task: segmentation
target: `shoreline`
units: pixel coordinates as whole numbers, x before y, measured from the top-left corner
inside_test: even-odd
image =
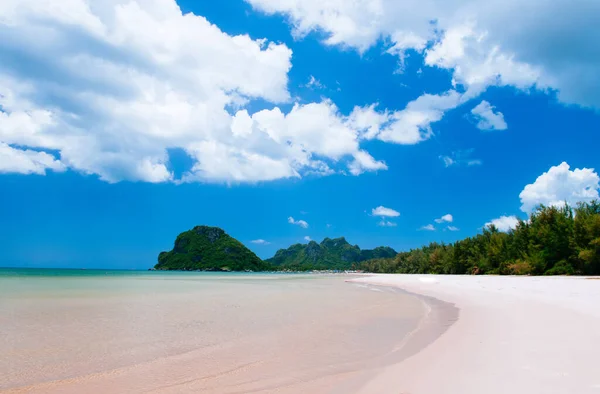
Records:
[[[265,282],[261,280],[213,282],[210,277],[176,278],[172,281],[141,281],[133,275],[125,293],[121,281],[109,297],[69,298],[63,296],[89,290],[89,281],[83,286],[61,289],[52,300],[43,299],[42,311],[62,304],[74,318],[67,321],[53,319],[67,312],[48,314],[60,330],[57,340],[73,324],[88,321],[78,314],[96,308],[98,312],[117,311],[111,324],[96,332],[96,324],[81,327],[101,336],[110,331],[131,334],[120,349],[155,350],[131,360],[136,362],[97,371],[81,371],[70,377],[9,388],[3,387],[0,392],[54,392],[59,393],[102,392],[108,387],[128,387],[129,392],[196,392],[200,390],[217,393],[250,390],[287,393],[306,392],[337,394],[502,394],[506,393],[525,394],[600,394],[600,378],[595,360],[600,353],[600,281],[584,277],[536,277],[401,275],[395,274],[365,275],[323,276],[324,280],[297,279]],[[139,337],[136,332],[148,322],[177,323],[177,331],[166,326],[148,340],[132,346]],[[218,335],[239,326],[231,323],[253,322],[237,336],[215,336],[213,345],[189,342],[201,334]],[[217,308],[202,302],[202,295],[216,294],[229,301]],[[160,297],[147,300],[146,285],[162,288]],[[207,331],[197,324],[208,315],[215,317],[209,322],[216,328]],[[298,359],[288,357],[294,350],[306,352],[311,345],[315,348]],[[98,277],[95,287],[105,293],[106,278]],[[328,344],[331,349],[323,352],[318,343]],[[273,294],[285,295],[287,301],[272,298]],[[83,335],[86,344],[104,344],[101,340],[91,342]],[[208,286],[214,286],[215,293],[198,293],[208,291]],[[81,335],[82,329],[75,329],[73,336]],[[260,353],[265,349],[286,351]],[[60,349],[65,343],[54,341],[55,345]],[[177,343],[187,349],[171,347]],[[14,299],[25,303],[20,295]],[[327,361],[323,358],[339,355]],[[129,306],[124,310],[123,299]]]
[[[600,352],[600,308],[596,302],[600,297],[600,282],[580,277],[520,277],[407,275],[385,274],[352,279],[348,282],[396,287],[431,302],[453,305],[460,310],[460,318],[443,328],[444,321],[436,322],[438,329],[445,328],[436,339],[420,347],[418,342],[413,345],[417,350],[402,361],[384,368],[370,381],[355,392],[363,394],[395,393],[426,394],[491,394],[518,393],[529,394],[600,393],[600,377],[597,373],[596,357]]]

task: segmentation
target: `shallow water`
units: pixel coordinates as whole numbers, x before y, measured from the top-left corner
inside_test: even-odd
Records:
[[[70,393],[117,392],[203,392],[226,393],[264,392],[330,392],[338,387],[357,385],[372,371],[394,360],[393,354],[405,336],[415,328],[426,311],[420,300],[392,289],[345,283],[346,275],[235,274],[56,270],[16,270],[0,269],[0,388],[16,392]]]

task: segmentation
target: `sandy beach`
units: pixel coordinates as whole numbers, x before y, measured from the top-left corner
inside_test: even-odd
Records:
[[[564,394],[568,393],[587,394],[600,393],[600,375],[597,362],[600,349],[600,279],[576,277],[506,277],[399,275],[375,275],[354,280],[356,282],[398,287],[410,292],[450,303],[459,308],[459,318],[434,342],[403,362],[382,369],[376,377],[357,391],[366,394],[392,393],[413,394]]]
[[[201,276],[151,274],[121,277],[3,279],[0,305],[0,393],[198,393],[433,394],[531,394],[600,393],[600,377],[596,362],[600,349],[600,280],[572,277],[512,277],[411,275],[325,276]]]

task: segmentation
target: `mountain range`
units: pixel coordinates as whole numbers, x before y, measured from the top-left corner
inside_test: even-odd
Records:
[[[332,239],[326,238],[320,243],[311,240],[308,244],[295,244],[286,249],[279,249],[272,258],[263,261],[259,257],[237,240],[218,227],[197,226],[178,235],[171,251],[160,253],[154,269],[159,270],[212,271],[272,271],[345,270],[354,269],[357,263],[376,258],[392,258],[398,253],[390,247],[380,247],[370,250],[361,250],[359,246],[350,244],[344,237]]]

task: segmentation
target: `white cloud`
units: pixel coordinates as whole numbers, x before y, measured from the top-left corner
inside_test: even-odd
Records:
[[[438,95],[424,94],[420,96],[416,99],[408,103],[405,109],[389,114],[390,122],[377,134],[377,138],[383,141],[401,144],[415,144],[428,139],[432,136],[433,132],[431,128],[431,124],[441,120],[445,112],[455,108],[463,102],[463,95],[453,90],[451,90],[443,94]]]
[[[541,204],[549,206],[562,206],[565,202],[569,204],[574,204],[578,202],[586,202],[599,199],[599,187],[600,179],[597,173],[592,169],[587,168],[570,170],[570,167],[565,161],[559,165],[552,167],[549,170],[538,177],[533,184],[526,185],[519,196],[522,204],[521,210],[529,213],[537,206]]]
[[[361,107],[356,106],[353,110],[348,119],[350,126],[360,132],[360,138],[369,140],[375,138],[380,132],[383,125],[390,121],[390,114],[386,111],[380,112],[376,110],[378,104],[371,104],[373,105]]]
[[[427,224],[429,225],[426,225],[422,227],[421,226],[421,230],[430,231],[435,231],[435,227],[431,224]]]
[[[355,175],[359,175],[364,172],[368,171],[387,170],[388,168],[384,162],[375,160],[370,154],[365,151],[359,151],[354,154],[354,160],[349,163],[348,167],[351,174]]]
[[[501,217],[494,219],[484,225],[486,228],[491,225],[495,226],[499,231],[503,232],[507,232],[513,229],[515,229],[519,221],[519,219],[515,216],[501,216]]]
[[[247,35],[229,36],[200,16],[182,13],[174,0],[117,0],[109,1],[61,0],[50,2],[27,0],[5,0],[0,8],[0,57],[13,60],[0,63],[0,101],[3,111],[0,121],[0,141],[8,144],[58,151],[63,164],[82,173],[97,174],[105,181],[136,180],[155,182],[171,180],[173,176],[169,169],[167,148],[183,148],[198,162],[187,179],[222,180],[261,180],[295,175],[286,163],[269,156],[263,151],[244,149],[248,142],[232,130],[232,119],[228,110],[256,98],[274,102],[287,102],[290,98],[287,89],[291,52],[285,45],[250,39]],[[228,171],[220,168],[222,160],[232,160],[246,167],[259,167],[253,170]]]
[[[305,229],[309,227],[309,225],[306,221],[302,220],[296,220],[292,217],[288,217],[288,223],[295,225],[297,225]]]
[[[374,43],[381,34],[379,25],[382,18],[384,9],[380,1],[357,1],[349,2],[341,1],[295,0],[282,1],[276,0],[247,0],[254,7],[269,14],[281,12],[288,15],[293,25],[293,34],[298,38],[306,35],[312,31],[320,30],[326,32],[327,36],[324,41],[328,45],[341,45],[354,47],[364,51]]]
[[[317,79],[312,75],[309,78],[309,80],[305,86],[305,87],[313,89],[322,89],[326,87]]]
[[[486,30],[477,29],[474,23],[467,21],[454,24],[447,28],[433,47],[426,50],[425,64],[453,71],[453,84],[466,87],[468,96],[474,97],[491,85],[512,86],[522,89],[529,89],[537,83],[541,86],[539,69],[531,65],[514,60],[513,56],[502,51],[499,46],[490,41]]]
[[[400,213],[397,211],[393,209],[382,206],[377,206],[379,207],[373,208],[371,213],[373,216],[388,217],[399,217]]]
[[[452,157],[448,156],[440,156],[440,158],[444,163],[445,167],[449,167],[455,164],[456,164],[456,162]]]
[[[252,240],[251,243],[259,245],[268,245],[271,243],[263,239],[255,239],[257,240]]]
[[[508,85],[523,89],[551,87],[558,90],[559,99],[565,102],[600,108],[600,76],[596,71],[600,65],[600,59],[596,51],[600,36],[595,16],[600,14],[600,3],[596,1],[533,0],[526,3],[516,0],[493,0],[484,2],[477,0],[371,0],[349,1],[295,0],[245,0],[266,14],[283,13],[289,18],[297,38],[314,31],[323,32],[325,44],[354,48],[361,52],[372,46],[382,37],[390,42],[390,53],[398,55],[401,63],[406,56],[406,50],[413,49],[426,55],[426,65],[450,70],[457,85],[463,85],[474,95],[491,85]]]
[[[310,236],[305,236],[304,239],[305,241],[310,242],[312,240]]]
[[[374,158],[359,145],[365,134],[378,132],[388,120],[387,111],[377,112],[374,105],[358,108],[346,117],[328,99],[319,103],[297,104],[286,114],[276,104],[291,101],[287,88],[292,52],[287,46],[243,35],[230,36],[201,16],[182,13],[174,0],[113,0],[109,1],[61,0],[40,3],[34,0],[5,0],[0,7],[0,57],[11,60],[0,63],[0,142],[33,150],[49,150],[56,152],[64,166],[85,174],[95,174],[107,182],[126,180],[156,182],[172,181],[195,182],[255,182],[302,176],[309,174],[327,175],[347,169],[352,174],[388,169],[385,163]],[[170,167],[169,151],[179,147],[193,159],[192,168],[176,181]],[[251,114],[243,107],[256,98],[274,104],[271,108]],[[318,88],[319,81],[313,77],[308,84]]]
[[[505,121],[502,113],[498,111],[493,111],[496,109],[488,102],[484,100],[479,104],[473,108],[471,112],[473,116],[477,123],[477,127],[482,130],[503,130],[507,129],[507,125]]]
[[[65,170],[65,166],[53,156],[45,152],[40,152],[31,150],[14,148],[4,143],[0,142],[0,173],[9,173],[32,174],[45,175],[47,170],[52,170],[57,172],[61,172]]]
[[[393,222],[386,220],[382,218],[382,219],[379,223],[378,221],[378,226],[385,227],[395,227],[398,225],[394,222]]]
[[[467,150],[458,150],[453,152],[449,155],[443,155],[438,157],[443,161],[445,167],[456,166],[460,166],[464,165],[469,166],[481,165],[483,163],[478,159],[474,159],[470,158],[473,151],[473,149],[469,149]]]
[[[246,0],[262,12],[287,14],[298,38],[315,30],[325,34],[325,43],[366,50],[381,38],[390,40],[389,52],[403,60],[411,48],[424,54],[426,65],[451,70],[456,88],[440,94],[423,94],[398,111],[378,110],[376,104],[357,107],[346,117],[331,101],[296,105],[286,114],[276,105],[291,102],[287,87],[292,53],[288,46],[242,35],[230,36],[201,16],[182,13],[175,0],[57,0],[49,3],[30,0],[4,0],[0,6],[0,56],[8,61],[0,62],[0,142],[47,159],[40,151],[53,152],[50,169],[67,168],[111,182],[126,180],[154,182],[253,182],[343,172],[353,174],[387,169],[386,163],[373,157],[360,143],[374,139],[400,144],[416,144],[433,136],[432,124],[441,120],[445,113],[472,99],[489,85],[510,85],[522,89],[555,87],[562,101],[600,107],[600,78],[594,49],[600,38],[592,17],[600,6],[594,2],[555,1],[550,4],[537,0],[524,5],[515,0],[482,2],[472,0],[430,1],[363,0],[350,2],[311,0]],[[169,149],[180,148],[194,161],[190,170],[178,181],[171,170]],[[255,99],[267,103],[267,110],[249,114],[244,108]],[[572,15],[556,25],[556,15]],[[313,75],[308,84],[316,88],[319,82]],[[5,171],[17,172],[16,168],[5,166]]]
[[[238,111],[234,117],[232,130],[235,137],[229,144],[206,143],[193,145],[192,152],[199,152],[199,156],[209,156],[215,158],[207,167],[200,162],[192,171],[199,174],[203,177],[222,178],[232,178],[236,180],[268,180],[289,177],[299,177],[303,173],[313,173],[323,175],[328,175],[336,171],[329,166],[346,157],[352,159],[347,165],[351,174],[358,175],[364,172],[387,169],[385,163],[376,160],[359,146],[359,132],[352,117],[343,117],[331,101],[324,101],[320,103],[295,104],[289,113],[285,114],[278,108],[260,111],[250,116],[246,110]],[[330,159],[328,163],[315,157]]]
[[[434,220],[437,224],[446,222],[449,223],[453,222],[453,216],[450,214],[446,214],[439,218]]]
[[[461,230],[460,229],[454,226],[447,226],[447,228],[449,231],[453,231],[453,232],[457,231]]]
[[[428,139],[433,135],[432,124],[441,120],[447,111],[454,109],[464,103],[469,98],[453,89],[441,94],[423,94],[408,103],[404,109],[395,111],[376,111],[377,105],[373,104],[369,106],[355,107],[349,116],[347,122],[349,126],[359,131],[360,138],[368,140],[377,139],[385,142],[406,145],[411,145],[419,143]]]

